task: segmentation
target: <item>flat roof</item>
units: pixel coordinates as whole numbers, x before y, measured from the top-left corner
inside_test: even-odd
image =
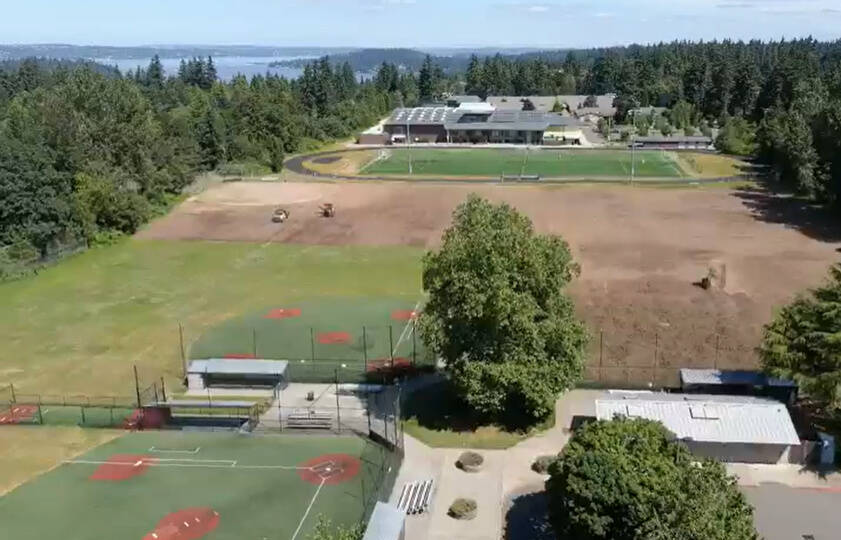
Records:
[[[381,502],[377,502],[370,519],[367,525],[363,540],[399,540],[403,531],[406,515],[393,505]]]
[[[188,374],[209,374],[232,375],[269,375],[284,376],[288,365],[288,361],[255,359],[216,359],[193,360],[190,364],[188,370]]]
[[[631,418],[644,418],[661,422],[678,440],[704,442],[791,445],[799,445],[800,441],[785,405],[775,400],[748,397],[681,394],[639,393],[609,393],[605,398],[596,400],[596,415],[599,420],[610,420],[618,415]]]
[[[660,142],[664,143],[668,142],[675,143],[687,142],[706,143],[712,144],[712,138],[705,136],[639,136],[635,138],[635,142],[652,142],[656,143]]]
[[[758,371],[746,370],[733,370],[701,369],[683,368],[679,370],[682,384],[728,385],[787,387],[798,387],[794,381],[770,377],[765,374]]]
[[[256,401],[227,400],[208,400],[196,399],[194,400],[170,400],[163,402],[158,402],[156,405],[174,408],[250,408],[255,405]]]

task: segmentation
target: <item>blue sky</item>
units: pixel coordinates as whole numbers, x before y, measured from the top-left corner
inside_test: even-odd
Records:
[[[841,37],[841,0],[359,0],[0,0],[0,43],[59,43],[117,45],[164,44],[223,44],[428,47],[433,46],[505,46],[577,47],[679,39],[748,38],[776,39],[812,35],[823,40]]]

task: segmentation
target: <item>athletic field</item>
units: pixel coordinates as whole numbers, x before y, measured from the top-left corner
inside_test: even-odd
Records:
[[[390,491],[394,455],[370,441],[356,437],[276,436],[259,437],[222,433],[138,432],[116,439],[80,457],[65,461],[60,467],[20,487],[0,499],[0,518],[4,538],[19,540],[71,539],[76,540],[130,539],[143,540],[175,540],[187,538],[217,540],[267,539],[304,540],[322,514],[336,524],[352,525],[364,519],[377,499],[379,485]]]
[[[633,154],[629,151],[491,149],[436,149],[422,148],[386,150],[360,171],[362,175],[408,175],[410,159],[413,175],[439,175],[449,177],[491,177],[528,175],[546,178],[581,177],[603,177],[630,178],[633,163],[635,177],[646,178],[681,178],[686,176],[675,153],[659,151],[638,151]]]
[[[422,302],[396,298],[364,298],[322,297],[302,300],[280,301],[229,319],[205,331],[189,348],[189,358],[256,358],[289,360],[289,379],[300,382],[332,382],[337,374],[343,382],[362,381],[369,375],[396,367],[429,364],[433,361],[415,330],[415,321]]]

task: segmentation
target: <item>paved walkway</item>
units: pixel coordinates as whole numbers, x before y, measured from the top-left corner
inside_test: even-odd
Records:
[[[467,449],[431,448],[408,435],[405,436],[405,457],[391,502],[397,503],[403,483],[431,478],[435,479],[436,489],[429,512],[419,516],[407,516],[406,540],[448,540],[452,539],[477,540],[497,539],[501,537],[508,502],[512,496],[541,491],[546,477],[531,471],[531,464],[538,456],[559,453],[568,440],[573,417],[581,415],[594,416],[594,401],[599,391],[577,390],[564,395],[556,404],[556,423],[553,428],[526,440],[507,450],[475,450],[484,456],[483,469],[476,473],[465,473],[455,466],[456,459]],[[477,518],[469,521],[461,521],[450,518],[447,514],[448,506],[458,497],[472,498],[478,502]]]

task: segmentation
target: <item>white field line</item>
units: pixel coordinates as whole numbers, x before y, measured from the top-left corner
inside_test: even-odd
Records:
[[[197,447],[192,450],[179,450],[163,449],[159,449],[153,446],[147,450],[152,453],[171,454],[197,454],[201,449],[201,447]]]
[[[128,461],[123,462],[90,460],[66,460],[62,463],[74,465],[107,465],[131,467],[138,467],[144,464],[151,467],[182,468],[217,469],[266,470],[287,470],[300,471],[304,470],[315,471],[317,467],[322,467],[326,465],[333,466],[334,462],[326,462],[310,467],[275,465],[241,465],[235,460],[208,460],[204,462],[200,460],[193,460],[190,462],[182,462],[179,460],[164,460],[152,459],[150,460]],[[322,480],[325,480],[331,476],[323,477],[322,475]]]
[[[414,330],[416,316],[414,316],[408,320],[404,328],[399,337],[399,338],[392,351],[391,356],[393,358],[406,336],[407,335],[407,331],[411,330],[408,335],[411,336],[411,334]],[[419,309],[422,302],[420,298],[413,309],[413,314],[417,314],[418,309]]]
[[[295,531],[291,539],[291,540],[295,540],[300,532],[302,527],[308,516],[322,488],[325,483],[326,479],[322,478],[322,480],[310,502]]]

